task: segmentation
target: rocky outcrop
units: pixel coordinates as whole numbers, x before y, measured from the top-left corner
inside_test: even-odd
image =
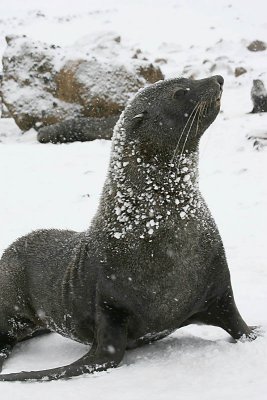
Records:
[[[116,116],[121,112],[130,96],[147,83],[153,83],[164,78],[160,68],[145,60],[132,57],[135,50],[122,46],[120,36],[109,33],[77,44],[71,49],[64,49],[54,45],[50,45],[21,36],[13,36],[7,37],[7,48],[3,56],[2,99],[17,124],[24,131],[36,127],[54,124],[69,118],[91,117],[98,118]]]

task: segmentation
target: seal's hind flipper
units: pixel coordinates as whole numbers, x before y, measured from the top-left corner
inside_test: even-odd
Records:
[[[84,374],[85,373],[91,373],[99,371],[103,371],[109,368],[117,366],[115,365],[110,365],[106,364],[100,365],[79,365],[71,364],[67,366],[52,369],[36,371],[23,371],[18,373],[4,374],[0,374],[0,381],[40,381],[40,380],[44,381],[48,381],[62,379],[66,379]]]
[[[4,363],[11,353],[14,346],[13,344],[1,344],[1,341],[0,344],[0,373],[2,370],[3,363]]]
[[[108,311],[102,309],[99,313],[98,327],[95,333],[95,339],[89,352],[80,359],[69,365],[48,370],[20,372],[21,373],[1,374],[0,377],[0,381],[30,381],[39,380],[48,381],[74,377],[86,373],[91,373],[103,371],[109,368],[116,368],[122,359],[126,348],[127,336],[126,317],[119,316],[110,310]]]

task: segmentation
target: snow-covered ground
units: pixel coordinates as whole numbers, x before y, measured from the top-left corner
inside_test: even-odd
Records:
[[[221,73],[225,82],[221,113],[202,139],[200,166],[201,188],[218,224],[226,249],[237,303],[244,318],[249,324],[262,326],[263,335],[253,342],[233,344],[225,332],[217,328],[189,326],[178,331],[166,339],[140,349],[127,352],[121,366],[115,370],[65,381],[46,383],[0,383],[1,398],[8,400],[44,399],[61,400],[86,398],[101,400],[186,399],[190,400],[237,399],[263,400],[267,396],[267,319],[266,314],[267,294],[266,238],[267,234],[267,187],[266,182],[267,160],[266,148],[257,152],[247,139],[247,135],[267,132],[267,114],[247,114],[251,110],[250,91],[253,79],[261,78],[267,83],[267,52],[251,53],[245,48],[251,41],[257,39],[267,42],[266,1],[218,0],[213,3],[207,0],[102,0],[48,1],[43,6],[43,0],[10,0],[0,2],[0,56],[5,48],[4,35],[12,33],[26,34],[34,38],[65,46],[72,46],[82,38],[96,32],[117,31],[125,42],[139,47],[152,58],[165,58],[168,62],[161,67],[168,78],[192,71],[197,78],[211,75],[209,68],[216,63],[213,74]],[[11,119],[0,119],[0,254],[9,243],[19,236],[37,228],[45,227],[68,228],[78,230],[85,230],[96,209],[109,158],[110,143],[105,141],[59,145],[39,145],[34,130],[22,135]],[[41,369],[66,364],[80,357],[87,349],[81,345],[55,334],[25,342],[17,347],[3,369],[5,373],[22,370]],[[235,79],[233,72],[236,66],[244,66],[249,72]]]

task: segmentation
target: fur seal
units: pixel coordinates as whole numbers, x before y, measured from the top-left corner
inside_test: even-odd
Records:
[[[215,223],[198,189],[198,144],[201,136],[214,120],[219,112],[223,81],[221,75],[201,80],[192,80],[180,78],[161,81],[138,92],[122,114],[114,129],[113,145],[109,169],[98,210],[88,230],[82,233],[72,231],[48,230],[36,231],[15,241],[4,253],[0,263],[0,349],[2,362],[6,359],[17,342],[45,329],[56,332],[80,342],[93,344],[90,351],[72,364],[52,369],[0,375],[0,381],[51,380],[71,377],[115,367],[120,363],[126,350],[164,337],[178,328],[193,323],[202,323],[222,327],[236,340],[242,337],[252,339],[256,338],[253,328],[248,326],[241,317],[235,304],[224,248]]]
[[[58,123],[43,127],[38,130],[37,139],[40,143],[65,143],[77,141],[91,141],[97,139],[111,139],[112,135],[113,129],[119,117],[120,116],[115,116],[103,117],[99,118],[95,117],[88,117],[72,118]]]
[[[253,85],[251,91],[251,97],[253,104],[253,109],[250,113],[256,113],[267,112],[267,93],[263,82],[259,79],[255,79],[254,81],[253,79]]]

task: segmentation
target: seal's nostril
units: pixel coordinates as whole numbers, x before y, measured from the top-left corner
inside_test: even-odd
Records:
[[[224,82],[224,78],[222,76],[218,75],[217,74],[216,79],[220,86],[221,90],[222,90]]]

